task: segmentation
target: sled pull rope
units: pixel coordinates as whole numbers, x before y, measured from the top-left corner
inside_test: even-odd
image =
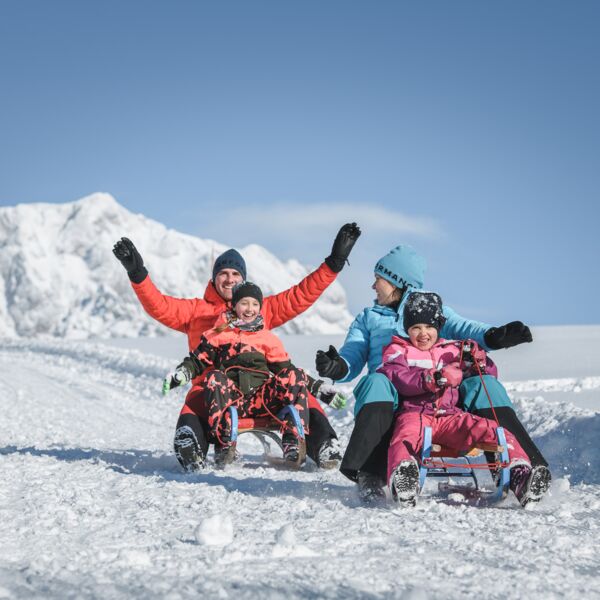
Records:
[[[299,432],[294,432],[295,427],[290,425],[287,421],[281,419],[269,409],[265,402],[264,404],[262,397],[260,404],[274,421],[278,423],[282,429],[282,433],[290,429],[299,440],[300,438]],[[225,373],[232,369],[234,369],[268,375],[270,379],[271,376],[271,372],[237,365],[233,365],[226,368]],[[294,406],[293,404],[289,404],[289,406]]]
[[[481,382],[484,390],[488,399],[492,413],[496,422],[499,427],[500,424],[497,416],[495,410],[492,400],[484,381],[483,374],[480,367],[478,362],[474,360],[475,365]],[[462,357],[462,346],[461,348],[461,359]],[[462,344],[464,347],[464,340]]]
[[[479,364],[475,362],[478,373],[483,387],[487,397],[495,420],[498,426],[500,426],[500,424],[497,416],[495,410],[492,400],[485,383]]]
[[[267,375],[267,379],[269,379],[271,375],[271,372],[238,365],[231,365],[224,370],[225,374],[230,370],[235,369],[240,371],[244,371],[257,373]],[[261,397],[260,402],[260,406],[262,406],[270,416],[272,418],[285,430],[288,426],[286,422],[280,419],[270,411],[268,407],[263,402]]]

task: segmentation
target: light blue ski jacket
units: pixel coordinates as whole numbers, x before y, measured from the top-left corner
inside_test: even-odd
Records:
[[[344,343],[339,352],[348,365],[349,369],[347,376],[339,381],[344,382],[350,381],[359,375],[366,362],[369,374],[373,374],[382,361],[383,348],[391,342],[392,335],[398,335],[402,337],[408,337],[403,325],[403,318],[404,306],[411,292],[407,292],[404,296],[397,310],[375,303],[373,307],[365,308],[355,319],[351,325]],[[484,341],[484,333],[492,326],[481,322],[464,319],[448,306],[444,305],[443,312],[447,320],[440,332],[440,337],[451,340],[473,339],[484,349],[489,350]],[[413,290],[421,292],[425,290]]]

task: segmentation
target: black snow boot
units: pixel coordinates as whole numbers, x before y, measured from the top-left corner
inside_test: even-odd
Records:
[[[385,483],[383,479],[378,475],[362,471],[357,474],[358,491],[360,499],[366,504],[376,504],[385,501],[385,493],[384,489]]]
[[[292,463],[297,463],[300,458],[300,449],[299,440],[297,436],[290,430],[286,430],[282,436],[282,443],[283,453],[285,461]]]
[[[546,466],[538,466],[531,468],[526,465],[518,465],[510,469],[510,487],[522,506],[524,507],[529,504],[539,502],[544,494],[548,491],[550,483],[550,472]]]
[[[334,444],[337,442],[337,435],[326,416],[322,412],[315,408],[309,408],[310,433],[306,437],[306,453],[320,468],[332,468],[337,467],[337,464],[331,467],[320,464],[320,451],[330,442]],[[341,460],[341,455],[337,460]]]
[[[177,424],[174,441],[174,449],[176,457],[183,468],[186,472],[193,472],[201,470],[205,465],[208,448],[207,433],[207,428],[197,416],[192,414],[186,414],[179,417]]]
[[[174,448],[176,456],[178,460],[186,472],[193,472],[201,470],[204,466],[206,456],[202,451],[198,443],[196,436],[193,431],[189,426],[183,426],[176,430],[174,442]]]

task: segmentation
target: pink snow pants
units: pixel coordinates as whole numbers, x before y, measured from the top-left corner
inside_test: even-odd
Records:
[[[475,443],[497,443],[496,429],[498,424],[494,421],[465,412],[458,412],[453,414],[436,416],[423,414],[419,412],[401,412],[395,420],[392,438],[388,453],[388,469],[387,474],[388,482],[393,471],[402,461],[420,457],[423,444],[423,428],[429,425],[432,429],[432,442],[459,451],[471,448]],[[505,433],[510,461],[522,460],[530,464],[529,458],[512,433],[505,429]]]

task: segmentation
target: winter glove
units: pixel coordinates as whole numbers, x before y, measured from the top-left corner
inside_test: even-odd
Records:
[[[354,223],[350,223],[342,226],[337,235],[334,241],[330,255],[325,258],[325,262],[335,273],[339,273],[343,268],[356,241],[361,234],[360,228]]]
[[[482,375],[486,370],[486,362],[487,356],[485,351],[479,347],[477,343],[471,340],[469,340],[463,344],[462,361],[460,367],[464,374],[470,373],[477,374],[481,371]],[[479,369],[475,366],[478,365]]]
[[[206,366],[195,354],[191,353],[177,367],[175,371],[167,375],[163,381],[163,386],[162,390],[164,396],[166,394],[172,389],[184,385],[202,373],[206,368]]]
[[[461,383],[463,378],[463,374],[461,370],[458,366],[454,365],[449,365],[442,368],[440,372],[441,377],[439,379],[438,383],[446,387],[457,388]],[[444,382],[443,384],[440,382]]]
[[[441,376],[440,372],[435,369],[428,369],[423,372],[423,383],[426,390],[432,393],[437,393],[442,387],[438,384],[438,380]]]
[[[330,345],[329,350],[326,352],[319,350],[316,356],[316,368],[320,377],[327,377],[333,380],[343,379],[348,374],[348,367],[345,361],[338,353],[334,346]]]
[[[135,283],[140,283],[148,276],[148,271],[144,266],[143,259],[132,242],[128,238],[122,237],[121,240],[117,241],[113,248],[113,253],[126,270],[131,281]]]
[[[500,327],[493,327],[486,331],[484,338],[485,343],[490,349],[495,350],[505,348],[509,348],[524,343],[532,342],[532,335],[529,327],[520,321],[514,321]]]
[[[338,410],[346,407],[347,401],[346,395],[333,385],[328,384],[318,379],[313,386],[313,393],[317,399],[324,403],[329,405],[335,409]]]
[[[438,369],[430,369],[425,371],[423,378],[425,388],[432,393],[436,393],[447,387],[458,387],[462,381],[462,371],[458,367],[451,365]]]
[[[188,367],[182,364],[173,372],[168,374],[163,381],[162,388],[162,394],[166,395],[170,390],[183,385],[191,381],[192,375]]]

